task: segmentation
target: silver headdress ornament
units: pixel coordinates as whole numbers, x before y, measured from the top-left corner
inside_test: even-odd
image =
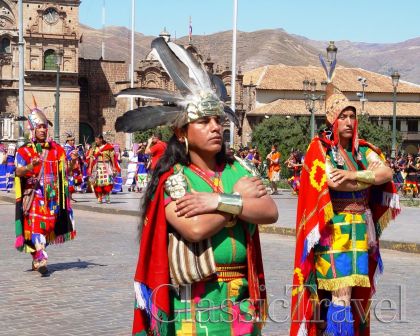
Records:
[[[27,118],[30,130],[34,130],[38,125],[43,124],[47,127],[49,126],[53,126],[53,124],[47,118],[42,110],[38,108],[36,101],[34,96],[32,96],[33,100],[33,105],[35,106],[31,109],[29,114]]]
[[[226,89],[221,79],[214,75],[207,73],[202,64],[197,61],[191,53],[173,42],[166,42],[161,36],[151,42],[153,53],[174,82],[178,91],[171,91],[162,89],[140,88],[129,88],[121,91],[116,97],[132,97],[161,100],[164,105],[139,107],[133,110],[128,111],[116,120],[115,127],[116,131],[129,133],[144,130],[162,125],[171,125],[179,128],[204,116],[226,116],[240,129],[239,121],[232,109],[223,102],[228,99]]]

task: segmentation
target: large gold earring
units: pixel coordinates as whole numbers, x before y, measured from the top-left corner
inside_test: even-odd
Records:
[[[189,147],[187,138],[185,137],[183,137],[185,145],[186,152],[187,156],[189,152]]]

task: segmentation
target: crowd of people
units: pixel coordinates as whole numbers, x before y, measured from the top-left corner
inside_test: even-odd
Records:
[[[420,153],[416,155],[408,153],[409,154],[400,154],[395,157],[395,159],[388,158],[389,165],[393,170],[394,182],[396,186],[398,191],[402,193],[404,196],[413,197],[419,197],[420,177]]]
[[[255,148],[245,148],[238,153],[225,148],[222,134],[225,117],[236,123],[235,115],[223,101],[223,87],[195,62],[190,54],[175,44],[158,37],[152,43],[160,61],[178,87],[179,93],[162,90],[138,89],[137,96],[159,98],[174,105],[156,105],[140,107],[135,111],[129,111],[117,119],[116,130],[133,132],[170,124],[174,133],[166,144],[158,132],[146,142],[134,145],[129,155],[127,181],[130,191],[144,191],[141,215],[139,256],[134,278],[135,299],[132,335],[259,335],[269,312],[259,233],[259,225],[275,223],[279,219],[278,209],[258,173],[260,167],[266,167],[272,194],[276,194],[283,162],[276,143],[264,159]],[[325,98],[327,130],[312,139],[304,158],[300,151],[293,151],[283,163],[291,173],[289,183],[298,195],[295,256],[291,293],[290,335],[362,336],[370,334],[369,309],[377,278],[383,269],[379,243],[381,233],[400,210],[392,171],[379,149],[358,137],[356,108],[331,82],[331,72]],[[110,193],[121,185],[121,150],[98,134],[92,146],[75,145],[75,138],[69,133],[64,147],[54,142],[48,134],[51,123],[35,104],[28,117],[30,137],[28,142],[17,149],[15,157],[16,229],[15,247],[32,255],[32,269],[43,274],[48,273],[46,248],[50,244],[63,243],[76,237],[75,221],[71,205],[72,193],[91,190],[99,203],[110,203]],[[408,156],[403,167],[407,172],[406,180],[411,181],[417,171],[414,158]],[[15,154],[11,147],[3,157],[3,162],[13,162],[8,156]],[[5,170],[9,177],[13,169],[6,165]],[[196,75],[192,79],[186,67]]]

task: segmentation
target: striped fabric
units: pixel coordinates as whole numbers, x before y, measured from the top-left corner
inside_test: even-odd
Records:
[[[169,241],[168,252],[171,281],[174,285],[185,285],[197,282],[217,272],[213,251],[211,244],[211,240],[207,239],[196,243],[189,242],[182,237],[179,233],[174,232],[169,234]]]

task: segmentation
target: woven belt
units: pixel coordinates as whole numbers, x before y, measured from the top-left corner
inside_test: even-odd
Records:
[[[216,264],[217,276],[218,281],[230,281],[236,279],[243,278],[247,276],[247,265],[245,264]]]
[[[365,191],[351,192],[344,192],[330,191],[332,205],[335,213],[343,212],[354,213],[362,213],[366,210],[367,206],[367,194]]]

